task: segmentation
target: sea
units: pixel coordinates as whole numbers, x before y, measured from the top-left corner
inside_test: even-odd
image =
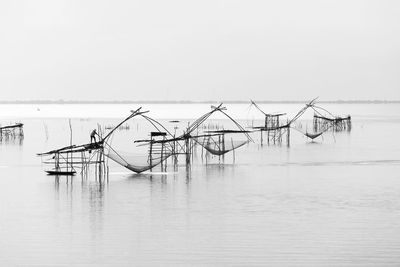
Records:
[[[106,132],[139,108],[174,134],[179,135],[195,120],[212,109],[208,104],[0,104],[0,124],[4,126],[18,122],[23,123],[24,137],[2,139],[0,143],[0,266],[400,266],[400,104],[317,104],[333,114],[341,116],[351,115],[352,121],[351,131],[327,132],[312,142],[303,133],[313,132],[312,122],[314,110],[309,109],[291,126],[289,147],[285,140],[281,143],[267,143],[266,136],[257,131],[250,132],[251,142],[222,157],[209,155],[197,144],[189,167],[181,154],[176,168],[169,160],[164,170],[155,170],[137,174],[109,160],[107,179],[99,179],[94,171],[83,177],[79,172],[74,176],[48,176],[45,171],[48,167],[37,154],[72,144],[90,143],[90,133],[94,128]],[[135,153],[135,140],[146,139],[153,126],[145,120],[135,118],[126,122],[123,128],[115,131],[114,144],[122,149]],[[226,104],[224,112],[249,131],[264,124],[264,115],[250,104]],[[275,104],[260,104],[260,108],[267,113],[287,113],[282,118],[282,124],[294,116],[305,104]],[[219,112],[204,123],[204,129],[230,129],[235,126],[230,119]]]

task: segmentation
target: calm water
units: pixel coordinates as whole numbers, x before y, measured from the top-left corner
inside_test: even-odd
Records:
[[[93,176],[83,180],[79,175],[72,179],[48,177],[36,153],[67,145],[69,141],[68,118],[72,118],[73,143],[88,142],[90,130],[100,125],[114,125],[137,106],[129,105],[0,105],[0,124],[18,121],[25,123],[23,141],[1,142],[0,149],[0,261],[2,266],[116,266],[149,265],[302,266],[400,266],[400,138],[400,105],[322,105],[335,113],[353,115],[353,131],[327,135],[312,144],[302,135],[292,130],[292,146],[261,146],[258,134],[253,135],[255,142],[237,150],[235,163],[231,155],[227,155],[223,164],[213,157],[206,164],[198,151],[190,172],[182,164],[176,173],[169,167],[166,174],[134,174],[111,162],[109,183],[99,184]],[[184,119],[183,124],[209,110],[209,105],[144,105],[151,111],[150,115],[171,127],[167,119]],[[259,123],[260,115],[246,105],[227,105],[229,113],[246,125]],[[147,128],[138,121],[131,121],[129,132],[117,132],[128,143]],[[277,105],[263,105],[267,112],[286,111],[292,116],[302,105]],[[311,129],[311,111],[297,125],[303,129]]]

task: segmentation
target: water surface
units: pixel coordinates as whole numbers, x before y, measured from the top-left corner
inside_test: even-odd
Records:
[[[328,133],[316,143],[311,143],[300,133],[292,131],[291,147],[260,145],[259,134],[252,135],[255,142],[237,149],[234,161],[231,155],[227,155],[222,163],[216,157],[205,162],[199,150],[189,171],[181,157],[178,172],[169,166],[166,173],[147,173],[138,175],[110,162],[110,175],[108,183],[98,183],[94,177],[57,178],[45,175],[43,163],[34,154],[69,144],[70,136],[68,118],[72,118],[73,143],[88,142],[90,130],[100,125],[114,125],[138,106],[126,105],[0,105],[0,124],[18,121],[25,123],[23,140],[2,141],[0,147],[0,263],[5,266],[72,266],[193,265],[260,266],[400,266],[400,155],[400,104],[360,105],[331,105],[323,105],[334,113],[353,116],[352,132]],[[144,105],[153,117],[168,125],[170,119],[191,120],[209,110],[209,105],[164,105]],[[262,117],[248,109],[248,105],[227,105],[228,111],[245,125],[257,124]],[[131,142],[137,134],[148,128],[133,120],[130,132],[117,132],[125,142]],[[277,105],[263,105],[266,111],[286,111],[294,115],[301,105]],[[311,128],[312,112],[306,114],[298,124],[303,130]],[[217,119],[215,123],[227,123]]]

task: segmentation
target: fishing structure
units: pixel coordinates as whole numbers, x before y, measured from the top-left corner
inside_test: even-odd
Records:
[[[249,134],[250,132],[246,130],[230,116],[226,112],[226,107],[222,107],[222,103],[218,106],[211,106],[211,111],[208,112],[201,116],[189,125],[181,135],[172,134],[172,138],[168,138],[165,134],[161,140],[139,140],[136,142],[148,142],[153,146],[157,144],[169,144],[166,151],[170,153],[169,156],[173,156],[173,163],[175,168],[177,167],[179,155],[185,155],[185,166],[190,166],[197,145],[202,146],[202,157],[204,152],[203,149],[208,153],[212,155],[218,156],[219,159],[223,158],[226,153],[233,151],[249,142],[253,141]],[[215,113],[220,113],[235,125],[236,129],[220,129],[216,127],[209,127],[214,129],[210,130],[205,124],[208,119]],[[245,138],[245,140],[233,140],[232,135],[236,135],[241,133]]]
[[[270,114],[266,113],[253,101],[251,101],[251,105],[255,106],[257,109],[265,115],[265,125],[253,127],[253,129],[260,131],[261,135],[261,144],[263,144],[263,133],[266,132],[267,134],[267,144],[282,144],[283,138],[286,135],[286,143],[289,148],[290,144],[290,129],[292,128],[292,124],[302,116],[307,110],[315,105],[316,98],[308,102],[291,120],[287,119],[286,123],[282,124],[279,124],[279,117],[287,114],[286,113]],[[298,130],[297,128],[294,129]]]
[[[262,110],[255,102],[251,100],[251,105],[261,112],[265,117],[263,126],[258,126],[252,127],[255,131],[260,131],[260,135],[261,145],[263,145],[263,139],[266,132],[266,140],[267,144],[277,144],[275,143],[282,144],[282,136],[283,138],[282,132],[289,127],[289,123],[287,120],[286,124],[281,124],[282,120],[283,119],[279,119],[287,113],[267,113]],[[290,131],[287,131],[287,140],[289,140],[290,136]],[[288,145],[289,145],[289,141],[287,141]]]
[[[21,123],[16,123],[12,125],[0,126],[0,141],[4,140],[3,139],[7,140],[11,139],[20,138],[22,139],[24,137],[23,124]]]
[[[72,176],[76,174],[79,168],[82,175],[87,175],[90,165],[96,165],[95,171],[100,173],[99,178],[105,173],[104,152],[103,142],[101,141],[78,145],[72,145],[72,129],[71,120],[69,120],[70,138],[70,145],[60,148],[36,154],[42,158],[42,163],[49,167],[46,171],[47,174],[52,175],[63,175]],[[98,135],[101,139],[102,133],[101,128],[98,125]]]
[[[94,164],[100,166],[99,169],[100,172],[106,168],[100,165],[104,164],[103,150],[104,148],[101,142],[92,143],[79,145],[72,145],[53,150],[47,152],[36,154],[42,158],[42,162],[51,168],[45,171],[50,175],[66,175],[71,176],[76,174],[78,169],[80,169],[82,174],[87,174],[88,169],[89,165]]]
[[[51,175],[75,175],[79,168],[81,174],[87,173],[89,165],[95,165],[96,173],[100,175],[106,174],[108,177],[108,166],[106,163],[106,157],[112,160],[126,168],[137,173],[139,173],[153,168],[170,156],[168,149],[162,150],[160,155],[159,150],[155,149],[151,142],[146,142],[150,147],[148,155],[139,155],[116,150],[111,144],[111,137],[118,128],[129,120],[135,117],[140,116],[144,118],[148,121],[156,128],[158,132],[161,132],[160,128],[165,129],[156,121],[145,115],[149,111],[141,111],[141,107],[133,112],[132,110],[130,115],[103,137],[101,129],[99,127],[99,141],[87,144],[77,145],[72,145],[42,153],[36,155],[47,158],[42,162],[53,168],[45,171]],[[152,138],[156,135],[153,131]]]
[[[235,125],[235,129],[220,129],[206,130],[201,134],[193,137],[193,140],[208,152],[212,155],[218,156],[220,160],[226,153],[233,151],[242,146],[248,143],[253,141],[249,134],[251,132],[246,130],[236,121],[232,117],[226,113],[226,107],[222,107],[222,103],[218,106],[211,106],[211,111],[203,116],[189,127],[187,133],[193,132],[193,128],[198,128],[213,114],[217,112],[220,113],[229,120]],[[245,140],[233,140],[232,136],[239,134],[245,137]],[[232,157],[235,157],[234,153]]]
[[[352,125],[351,121],[351,117],[349,114],[347,117],[333,116],[329,117],[320,115],[321,114],[315,113],[313,119],[313,125],[314,131],[319,131],[327,129],[331,129],[336,132],[345,131],[351,131]]]
[[[128,120],[136,116],[140,116],[150,123],[154,127],[155,131],[150,132],[150,139],[146,140],[135,140],[134,143],[138,143],[141,147],[145,146],[147,152],[143,153],[136,153],[125,151],[120,151],[114,148],[109,142],[105,142],[105,144],[108,149],[106,156],[126,168],[136,173],[141,173],[145,171],[151,170],[158,165],[161,165],[161,170],[165,170],[164,162],[173,154],[171,144],[167,142],[160,142],[168,137],[172,137],[172,135],[162,124],[146,115],[145,114],[149,111],[141,111],[140,107],[139,109],[133,112],[131,116],[124,120],[122,123],[124,123]],[[111,135],[112,131],[108,134]]]
[[[96,174],[108,176],[109,169],[108,164],[108,158],[135,173],[140,173],[153,170],[156,166],[160,166],[161,171],[166,171],[169,157],[176,171],[178,164],[178,157],[184,154],[186,166],[190,166],[192,159],[197,147],[201,147],[201,157],[206,151],[206,160],[208,155],[217,156],[219,160],[224,159],[225,154],[232,152],[235,161],[235,150],[250,142],[254,142],[250,135],[254,131],[261,131],[261,144],[263,144],[263,134],[267,134],[267,144],[281,144],[286,136],[286,144],[290,147],[290,133],[292,128],[302,133],[309,139],[313,140],[321,136],[326,131],[333,128],[338,129],[351,129],[351,118],[337,118],[331,119],[322,115],[323,108],[316,106],[316,99],[313,99],[300,109],[294,117],[283,122],[282,117],[287,113],[265,113],[254,101],[250,103],[265,115],[264,125],[252,127],[252,131],[246,130],[226,112],[226,108],[222,103],[217,106],[211,106],[211,110],[198,118],[187,126],[181,135],[175,134],[178,128],[175,124],[173,134],[160,123],[147,115],[148,111],[142,111],[141,107],[131,112],[129,116],[123,120],[105,135],[99,125],[97,134],[100,140],[94,142],[78,145],[72,145],[72,128],[70,123],[71,136],[70,145],[61,148],[38,154],[42,159],[43,163],[51,168],[45,171],[51,175],[75,175],[79,170],[81,174],[88,174],[89,166],[95,165]],[[153,130],[148,133],[149,138],[132,140],[132,144],[136,147],[128,151],[123,151],[112,144],[114,132],[118,129],[129,129],[127,121],[139,117],[151,124]],[[305,132],[292,126],[310,107],[315,112],[313,123],[314,133]],[[207,127],[206,123],[215,112],[221,114],[233,124],[235,128],[229,129],[210,123]],[[22,124],[17,124],[11,128],[2,127],[1,130],[16,129],[20,127],[22,135]],[[241,140],[232,139],[238,134],[245,138]],[[171,124],[180,122],[172,119]]]
[[[312,107],[314,111],[313,122],[313,127],[315,132],[320,131],[324,131],[333,130],[334,132],[338,132],[348,130],[346,131],[351,131],[352,125],[351,121],[351,117],[352,116],[348,115],[345,117],[334,115],[326,109],[316,105]]]

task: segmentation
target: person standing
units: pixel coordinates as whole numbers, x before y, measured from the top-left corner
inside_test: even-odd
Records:
[[[96,138],[97,132],[95,128],[91,133],[90,135],[91,141],[91,143],[96,143]]]

